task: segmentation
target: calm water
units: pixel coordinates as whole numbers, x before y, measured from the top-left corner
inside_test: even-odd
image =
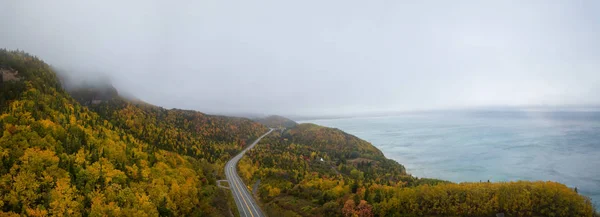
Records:
[[[355,118],[305,121],[325,126],[338,128],[368,141],[383,151],[386,156],[406,166],[407,170],[415,176],[438,178],[458,182],[529,180],[550,180],[564,183],[570,187],[577,187],[580,193],[591,197],[596,207],[600,207],[600,112],[512,112],[458,112],[409,114],[391,117]]]

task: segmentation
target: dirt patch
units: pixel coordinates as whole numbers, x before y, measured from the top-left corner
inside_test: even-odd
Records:
[[[2,76],[2,81],[19,81],[20,79],[18,76],[18,71],[8,68],[0,68],[0,73]]]

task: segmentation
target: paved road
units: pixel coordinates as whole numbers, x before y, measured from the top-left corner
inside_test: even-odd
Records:
[[[240,153],[231,159],[225,166],[225,171],[226,177],[229,183],[231,191],[234,197],[234,199],[241,217],[263,217],[265,216],[257,203],[250,193],[240,177],[237,172],[237,164],[246,151],[252,148],[264,137],[273,131],[273,128],[270,131],[260,137],[254,142]]]

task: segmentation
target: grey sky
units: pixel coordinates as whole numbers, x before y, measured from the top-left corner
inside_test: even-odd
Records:
[[[162,106],[192,109],[213,113],[339,114],[358,112],[489,106],[496,106],[600,104],[600,1],[396,1],[305,0],[301,1],[233,1],[213,0],[191,1],[26,1],[0,0],[0,47],[25,50],[42,58],[52,65],[83,73],[98,72],[108,74],[117,88],[148,102]]]

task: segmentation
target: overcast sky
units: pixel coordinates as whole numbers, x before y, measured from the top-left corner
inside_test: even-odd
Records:
[[[251,1],[205,0],[195,1],[84,1],[78,0],[66,1],[0,0],[0,47],[25,50],[42,58],[49,64],[78,73],[103,73],[108,75],[117,89],[131,94],[147,102],[169,108],[177,107],[212,113],[248,113],[312,115],[317,114],[347,114],[359,112],[498,106],[540,106],[600,104],[600,1],[551,0],[529,1],[447,1],[353,0]]]

